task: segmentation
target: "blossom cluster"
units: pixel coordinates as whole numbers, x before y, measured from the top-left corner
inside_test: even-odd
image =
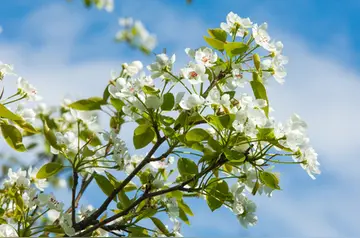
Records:
[[[130,18],[120,18],[119,20],[119,24],[123,29],[118,32],[115,37],[117,41],[121,41],[120,42],[124,41],[128,43],[132,46],[135,47],[148,54],[149,53],[156,47],[157,41],[156,36],[153,34],[149,33],[149,32],[144,26],[142,22],[129,17]]]
[[[0,196],[8,211],[16,210],[21,197],[24,209],[29,212],[40,208],[56,216],[56,220],[66,235],[84,235],[87,227],[94,235],[105,236],[110,228],[86,223],[91,218],[97,219],[102,212],[91,207],[83,207],[78,211],[64,211],[64,204],[57,201],[53,196],[42,192],[48,184],[44,178],[49,178],[68,168],[72,169],[73,189],[73,199],[76,194],[79,175],[84,183],[94,180],[107,198],[102,206],[106,208],[112,202],[116,203],[116,209],[111,209],[101,220],[108,221],[107,225],[125,227],[123,231],[130,231],[139,236],[149,235],[148,230],[134,226],[132,214],[137,214],[136,222],[149,217],[157,228],[150,230],[156,236],[181,236],[180,222],[189,223],[188,215],[193,216],[191,209],[185,202],[185,194],[189,197],[202,197],[212,211],[224,206],[234,213],[242,226],[246,227],[255,225],[258,219],[256,215],[256,204],[250,199],[252,195],[264,194],[270,197],[274,191],[280,189],[279,174],[273,171],[276,164],[299,164],[313,178],[320,173],[317,155],[307,136],[307,124],[295,113],[284,123],[276,121],[273,116],[265,86],[273,80],[281,84],[285,82],[287,58],[282,55],[283,44],[270,38],[266,23],[259,25],[230,12],[219,28],[209,29],[209,37],[203,37],[209,46],[195,49],[185,48],[185,54],[191,59],[175,73],[176,55],[157,54],[154,62],[146,66],[139,60],[123,64],[120,71],[111,73],[111,79],[102,96],[73,101],[66,98],[60,108],[49,108],[44,104],[40,104],[33,110],[19,104],[13,115],[6,106],[13,97],[35,101],[40,99],[35,88],[22,78],[18,78],[18,93],[0,102],[5,105],[7,116],[0,119],[0,126],[14,125],[23,131],[30,130],[33,134],[40,133],[45,142],[47,154],[58,159],[44,165],[39,169],[14,172],[10,169],[3,186],[12,191]],[[155,38],[145,29],[141,23],[130,18],[120,19],[120,25],[126,29],[118,34],[118,39],[127,41],[149,52],[155,47]],[[130,122],[136,125],[132,140],[134,149],[149,148],[148,153],[143,155],[131,151],[127,141],[119,137],[123,124]],[[0,234],[17,234],[14,228],[19,220],[10,213],[9,218],[0,228]],[[97,111],[101,110],[110,116],[109,129],[104,129],[99,125]],[[161,211],[166,212],[173,224],[171,231],[154,215]],[[0,64],[0,77],[13,74],[12,65]],[[7,140],[8,144],[21,151],[22,141]],[[166,144],[164,152],[156,156],[158,148]],[[117,179],[118,172],[122,172],[127,179]],[[248,86],[254,95],[243,93]],[[38,122],[41,126],[35,129],[29,126]],[[28,124],[19,123],[18,116]],[[128,209],[129,213],[119,216]]]

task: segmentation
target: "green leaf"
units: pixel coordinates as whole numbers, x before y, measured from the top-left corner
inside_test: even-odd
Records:
[[[0,104],[0,117],[12,120],[21,120],[23,119],[19,116],[15,114],[8,109],[4,105]]]
[[[236,117],[235,114],[224,114],[226,115],[222,115],[218,117],[220,123],[223,127],[228,129],[232,127],[232,124]]]
[[[110,98],[110,102],[113,107],[118,111],[121,111],[123,106],[125,105],[124,102],[119,99],[114,98]]]
[[[208,31],[209,35],[218,40],[223,41],[221,42],[226,42],[227,37],[227,33],[223,30],[220,28],[217,28],[213,29],[209,29]]]
[[[69,107],[78,110],[90,111],[93,110],[99,110],[101,109],[101,105],[103,105],[105,104],[102,97],[92,97],[91,98],[85,99],[80,100],[70,104]]]
[[[0,124],[2,134],[5,140],[9,145],[11,147],[16,150],[20,152],[23,152],[27,150],[22,142],[22,137],[21,133],[15,126],[6,124]]]
[[[148,145],[154,138],[155,137],[155,133],[151,127],[152,126],[146,125],[139,125],[134,131],[133,139],[133,143],[136,149],[139,149],[144,147]]]
[[[105,104],[110,96],[109,89],[108,91],[109,85],[110,84],[108,84],[105,89],[103,93],[103,101]]]
[[[179,208],[180,208],[187,214],[191,216],[195,216],[194,215],[192,211],[188,205],[183,201],[185,200],[180,199],[182,200],[178,200],[178,204]]]
[[[193,129],[186,134],[186,140],[190,142],[200,142],[208,139],[210,135],[209,136],[208,132],[203,129],[199,128],[194,128],[196,129]]]
[[[160,119],[162,123],[166,126],[168,126],[172,125],[175,121],[173,117],[166,116],[162,115],[160,115]]]
[[[175,99],[173,94],[171,93],[167,93],[163,95],[163,104],[161,105],[161,109],[165,111],[171,111],[175,104]]]
[[[257,53],[253,55],[253,61],[256,69],[258,70],[262,69],[260,68],[261,62],[260,57]]]
[[[279,180],[273,173],[267,172],[261,172],[259,178],[260,176],[260,179],[264,184],[270,188],[280,190],[279,184]]]
[[[123,189],[122,191],[118,193],[119,203],[121,203],[122,207],[124,207],[124,209],[130,206],[131,205],[131,201],[128,197],[124,191]]]
[[[253,72],[253,81],[250,82],[254,95],[256,99],[262,99],[266,101],[267,102],[267,106],[263,108],[264,112],[265,112],[266,116],[268,116],[269,110],[269,104],[267,94],[265,87],[261,81],[261,79],[259,75],[257,73]]]
[[[248,50],[249,46],[241,42],[229,42],[223,46],[228,56],[231,57],[245,53]]]
[[[227,44],[217,39],[204,36],[204,39],[209,45],[215,49],[219,50],[220,51],[224,50],[224,45],[225,45]]]
[[[209,185],[207,189],[206,188],[207,192],[208,195],[206,197],[207,203],[212,212],[216,210],[216,209],[220,208],[226,199],[229,192],[229,189],[227,184],[224,180],[215,181],[215,178],[212,178],[208,183]]]
[[[222,149],[222,147],[220,143],[216,140],[215,140],[211,137],[209,137],[208,140],[208,145],[214,150],[218,152],[220,152]]]
[[[135,183],[131,182],[130,182],[124,187],[124,191],[127,192],[133,191],[137,189],[137,187]]]
[[[190,159],[186,158],[179,158],[177,164],[179,172],[182,175],[194,175],[198,173],[198,168],[195,162]]]
[[[42,166],[39,170],[36,176],[36,178],[41,179],[43,179],[51,177],[51,176],[56,174],[62,170],[64,168],[63,165],[55,162],[51,162]]]
[[[253,193],[251,194],[255,196],[257,191],[258,191],[258,190],[260,186],[259,182],[257,181],[259,180],[257,180],[253,188],[251,193]]]
[[[149,237],[148,233],[146,229],[141,227],[130,227],[126,229],[129,231],[129,235],[127,236],[132,237]]]
[[[31,124],[26,121],[22,119],[20,120],[13,120],[16,124],[24,130],[31,133],[38,133],[39,131],[34,128]]]
[[[115,189],[111,182],[104,176],[99,174],[94,173],[94,177],[96,181],[97,184],[104,193],[105,195],[110,196],[114,189]],[[113,199],[116,200],[116,197]]]
[[[59,225],[47,225],[49,226],[45,226],[44,229],[45,232],[57,233],[57,234],[61,233],[65,233],[64,232],[61,226]]]
[[[140,214],[137,218],[134,223],[136,223],[141,220],[147,218],[154,216],[157,212],[157,209],[149,208],[147,209]]]
[[[229,161],[236,162],[243,162],[245,159],[246,158],[244,154],[240,152],[233,150],[227,149],[227,147],[224,151],[224,153],[226,157]]]
[[[164,224],[163,223],[158,218],[152,217],[150,218],[155,225],[163,234],[167,236],[171,236],[170,232],[168,230]]]
[[[160,90],[150,86],[145,85],[142,89],[143,89],[144,93],[152,95],[159,95],[157,94],[161,91]]]
[[[44,134],[46,139],[52,147],[58,150],[60,150],[61,149],[57,143],[57,139],[53,131],[51,130],[50,129],[47,124],[45,120],[44,122]]]
[[[188,225],[190,225],[190,222],[185,212],[180,208],[179,209],[179,218],[183,221]]]

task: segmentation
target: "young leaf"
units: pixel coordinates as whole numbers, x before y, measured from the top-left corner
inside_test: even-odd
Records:
[[[229,42],[223,46],[228,56],[231,57],[238,55],[240,55],[244,53],[248,50],[248,45],[245,44],[241,42]]]
[[[190,159],[186,158],[181,158],[179,159],[177,164],[179,172],[182,175],[194,175],[198,173],[198,168],[195,162]]]
[[[253,81],[250,82],[254,95],[256,99],[262,99],[266,101],[267,102],[267,106],[263,108],[264,112],[265,112],[266,116],[268,116],[269,110],[269,104],[265,87],[261,81],[261,79],[259,75],[257,73],[253,72]]]
[[[225,45],[227,44],[217,39],[204,36],[204,39],[209,45],[215,49],[219,50],[220,51],[224,50],[224,45]]]
[[[186,134],[186,140],[190,142],[200,142],[208,139],[209,137],[209,136],[208,132],[203,129],[199,128],[194,128],[196,129],[193,129]]]
[[[223,41],[221,42],[226,42],[227,37],[227,33],[223,30],[220,28],[217,28],[213,29],[209,29],[208,31],[209,35],[218,40]]]
[[[16,124],[24,130],[30,133],[38,133],[38,130],[37,130],[29,123],[23,119],[19,119],[21,120],[13,120]]]
[[[146,146],[154,139],[155,135],[155,133],[151,127],[152,126],[146,125],[140,125],[134,130],[133,141],[134,145],[137,150]]]
[[[104,194],[108,196],[113,192],[114,188],[114,187],[111,183],[105,176],[98,174],[94,173],[94,177],[96,182],[100,188],[104,193]],[[113,199],[116,200],[116,197]]]
[[[192,211],[188,205],[183,201],[185,200],[180,199],[182,200],[178,200],[178,204],[179,208],[180,208],[187,214],[191,216],[195,216],[194,215]]]
[[[57,143],[57,139],[55,135],[52,130],[51,131],[47,124],[45,120],[44,122],[44,134],[46,139],[52,147],[58,150],[60,150],[61,149]]]
[[[43,179],[51,177],[51,176],[56,174],[64,168],[62,164],[57,163],[53,162],[51,162],[42,166],[39,170],[36,176],[36,178],[41,179]]]
[[[103,105],[105,104],[103,98],[97,97],[90,97],[92,98],[84,99],[80,100],[70,104],[69,107],[78,110],[90,111],[93,110],[99,110],[101,109],[101,105]]]
[[[163,104],[161,105],[161,109],[165,111],[170,111],[174,107],[175,101],[174,95],[171,93],[167,93],[163,95]]]
[[[21,120],[23,119],[19,116],[15,114],[8,109],[4,105],[0,104],[0,117],[12,120]]]
[[[150,218],[155,225],[163,234],[167,236],[171,236],[170,232],[168,230],[164,224],[159,219],[154,217],[150,217]]]
[[[9,145],[11,147],[16,150],[20,152],[22,152],[26,151],[26,149],[22,142],[22,137],[21,133],[15,126],[6,124],[0,124],[2,134],[5,140]]]
[[[229,161],[236,162],[243,162],[246,158],[244,154],[240,152],[233,150],[227,149],[227,147],[224,151],[224,153],[226,157]]]
[[[273,173],[267,172],[261,172],[259,178],[260,176],[260,179],[264,184],[270,188],[280,190],[279,184],[279,180]]]

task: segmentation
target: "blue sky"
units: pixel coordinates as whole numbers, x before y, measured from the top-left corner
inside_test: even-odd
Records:
[[[288,76],[285,85],[270,84],[269,95],[277,119],[285,120],[295,111],[308,122],[310,138],[319,155],[322,173],[314,182],[299,166],[277,167],[281,174],[281,191],[276,192],[272,198],[254,197],[258,205],[258,226],[244,230],[229,210],[221,209],[212,214],[204,201],[192,201],[191,206],[195,213],[190,227],[183,226],[185,236],[203,236],[214,235],[262,237],[354,237],[360,235],[360,221],[358,217],[360,194],[358,166],[360,162],[357,150],[360,146],[360,111],[360,78],[357,66],[360,62],[360,49],[357,43],[360,39],[358,22],[360,5],[357,1],[296,0],[291,1],[211,0],[194,0],[194,4],[186,5],[185,1],[129,0],[116,1],[115,11],[111,14],[101,11],[84,9],[78,0],[68,3],[64,0],[42,1],[7,1],[2,2],[0,10],[0,24],[4,30],[0,37],[0,61],[15,64],[16,70],[35,85],[48,103],[57,104],[66,95],[78,98],[100,95],[109,77],[110,69],[120,69],[121,63],[139,59],[149,64],[153,59],[120,44],[114,44],[113,37],[118,29],[117,20],[119,16],[130,16],[142,20],[151,31],[157,34],[159,46],[154,52],[161,52],[164,47],[168,52],[177,54],[177,69],[187,61],[183,49],[187,47],[195,48],[204,44],[202,38],[208,27],[218,27],[230,10],[244,17],[249,17],[255,22],[268,22],[271,36],[278,40],[282,40],[285,46],[284,53],[289,56]],[[103,199],[93,188],[85,199],[96,206]],[[0,143],[0,150],[7,150],[4,145]],[[124,133],[124,139],[132,140]]]

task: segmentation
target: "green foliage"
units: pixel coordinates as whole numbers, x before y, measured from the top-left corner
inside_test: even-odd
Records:
[[[79,100],[70,104],[69,107],[78,110],[89,111],[96,110],[100,110],[102,105],[106,104],[105,103],[102,97],[92,97],[91,98]]]
[[[134,131],[133,139],[133,143],[135,148],[138,149],[142,148],[148,145],[154,138],[155,137],[155,133],[151,126],[149,125],[143,124],[145,125],[139,125]]]
[[[39,179],[43,179],[48,178],[56,174],[62,170],[64,168],[63,165],[55,162],[51,162],[42,166],[39,170],[36,176]]]
[[[8,144],[11,147],[17,151],[22,152],[26,151],[26,147],[24,145],[22,141],[22,137],[21,133],[15,126],[7,124],[2,123],[0,126],[2,134],[5,140]]]

